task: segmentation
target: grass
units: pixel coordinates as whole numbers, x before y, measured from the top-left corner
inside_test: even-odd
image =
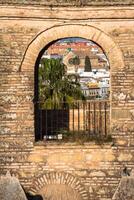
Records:
[[[113,139],[111,135],[109,134],[106,136],[98,134],[90,134],[87,132],[83,131],[77,132],[79,131],[67,131],[63,130],[65,131],[61,131],[61,133],[63,137],[64,138],[60,141],[62,142],[66,142],[66,143],[68,142],[82,144],[90,142],[95,142],[96,144],[100,144],[100,145],[104,143],[108,143],[113,141]]]

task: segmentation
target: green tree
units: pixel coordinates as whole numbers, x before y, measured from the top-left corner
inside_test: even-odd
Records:
[[[75,67],[75,71],[77,72],[79,64],[80,64],[80,60],[79,56],[75,56],[75,57],[69,59],[69,64],[76,66]]]
[[[92,70],[91,62],[89,56],[86,56],[85,59],[85,66],[84,71],[87,72],[91,72]]]
[[[62,63],[61,59],[42,59],[41,62],[41,64],[39,68],[39,99],[42,103],[41,102],[41,106],[45,108],[47,107],[48,108],[52,106],[55,108],[59,107],[60,103],[63,102],[69,103],[74,100],[80,99],[84,99],[84,96],[81,90],[80,83],[79,83],[77,78],[73,78],[66,73],[66,66]]]

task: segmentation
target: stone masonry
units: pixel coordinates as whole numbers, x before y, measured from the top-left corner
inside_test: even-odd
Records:
[[[63,192],[74,194],[75,199],[88,200],[111,200],[114,193],[120,181],[122,172],[125,166],[131,171],[134,166],[134,5],[132,0],[120,1],[86,1],[88,6],[75,6],[75,0],[71,5],[70,1],[39,1],[25,1],[0,1],[0,174],[4,175],[8,170],[19,179],[21,183],[26,190],[36,194],[48,195],[52,195],[51,187],[54,190],[60,186],[59,198]],[[110,123],[111,129],[111,134],[114,139],[112,143],[97,145],[92,142],[83,145],[70,143],[63,144],[55,143],[35,142],[34,129],[34,80],[35,64],[39,54],[43,48],[51,42],[66,37],[72,37],[74,36],[86,38],[95,42],[100,45],[106,54],[110,64],[111,76],[111,95],[110,99],[111,109]],[[54,6],[57,2],[58,6]]]
[[[27,200],[27,199],[23,190],[20,184],[18,179],[15,177],[11,177],[10,173],[9,172],[5,175],[7,176],[1,176],[0,179],[0,199],[3,200]]]

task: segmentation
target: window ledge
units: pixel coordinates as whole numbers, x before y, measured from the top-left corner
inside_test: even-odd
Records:
[[[71,142],[55,141],[38,141],[40,142],[35,142],[34,145],[34,147],[45,148],[43,147],[48,148],[62,148],[60,149],[66,148],[64,149],[69,148],[93,148],[97,149],[95,148],[109,148],[113,146],[113,142],[105,142],[97,144],[97,143],[92,141],[90,142],[81,143],[75,142]]]

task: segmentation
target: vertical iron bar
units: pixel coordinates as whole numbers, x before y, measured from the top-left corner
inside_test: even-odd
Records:
[[[87,132],[87,125],[88,121],[87,116],[87,102],[85,102],[85,132]]]
[[[51,137],[54,137],[53,136],[53,128],[54,124],[53,119],[53,104],[51,104]],[[53,138],[51,138],[51,139],[52,139]]]
[[[58,110],[57,105],[55,109],[56,114],[55,123],[55,136],[57,134],[58,128]]]
[[[70,131],[70,123],[69,125],[70,119],[70,106],[71,105],[67,104],[67,130]]]
[[[85,105],[83,101],[82,100],[83,113],[83,132],[85,132]]]
[[[65,104],[63,101],[62,104],[61,117],[62,119],[61,120],[62,124],[61,125],[62,129],[61,127],[61,131],[63,131],[64,123],[64,119],[63,121],[64,112],[63,114],[64,110]],[[59,123],[60,123],[60,122],[59,121]],[[59,129],[59,131],[60,131],[60,130]],[[58,137],[58,136],[57,135],[57,137]]]
[[[102,132],[102,120],[101,107],[101,102],[99,102],[99,133],[101,136]]]
[[[74,101],[73,103],[73,133],[74,131]]]
[[[48,118],[47,113],[47,109],[46,107],[45,114],[45,136],[47,141],[47,135],[48,127],[48,123],[47,116]]]
[[[107,136],[107,126],[106,122],[108,122],[106,120],[107,116],[107,112],[106,114],[107,110],[107,102],[105,100],[105,136]]]
[[[99,115],[98,117],[99,112],[98,109],[99,111],[98,100],[96,103],[96,131],[97,135],[99,131],[98,132],[99,122]]]
[[[88,108],[88,114],[89,112],[88,116],[89,114],[88,119],[88,131],[90,135],[91,132],[90,128],[91,126],[90,120],[91,122],[90,113],[90,103],[89,101]]]
[[[51,124],[50,125],[50,134],[49,138],[51,139],[53,128],[52,113],[52,102],[51,102],[50,115]]]
[[[79,108],[80,110],[79,105],[79,100],[78,103],[78,133],[80,129],[80,111]]]
[[[49,141],[49,136],[51,133],[52,122],[51,117],[51,113],[52,105],[52,101],[50,104],[50,108],[48,108],[48,139]],[[49,121],[50,121],[50,122],[49,123]]]
[[[95,101],[93,102],[94,104],[94,134],[96,134],[96,123],[95,125],[96,121],[96,115],[95,117],[96,113],[96,106],[95,108],[96,104],[95,106]]]

